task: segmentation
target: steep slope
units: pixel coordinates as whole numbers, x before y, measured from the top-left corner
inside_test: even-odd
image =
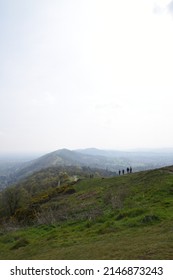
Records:
[[[78,153],[71,151],[67,149],[61,149],[47,154],[39,158],[34,161],[33,162],[31,166],[35,167],[35,166],[39,169],[40,169],[52,166],[61,165],[75,165],[80,164],[81,158],[80,160],[80,155],[78,155]]]

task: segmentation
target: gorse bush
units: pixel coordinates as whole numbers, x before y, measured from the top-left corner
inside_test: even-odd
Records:
[[[76,175],[74,183],[74,177],[70,178],[68,174],[60,169],[57,174],[57,169],[52,168],[48,168],[47,170],[40,171],[21,182],[16,185],[9,187],[0,193],[0,222],[6,220],[6,221],[12,219],[17,223],[22,224],[31,224],[35,223],[38,219],[38,214],[40,217],[43,210],[40,210],[41,205],[47,203],[60,195],[70,195],[75,193],[75,189],[73,185],[76,181]],[[56,222],[57,220],[57,213],[53,213],[56,215]],[[59,216],[62,217],[62,215]],[[53,220],[53,218],[50,219]]]

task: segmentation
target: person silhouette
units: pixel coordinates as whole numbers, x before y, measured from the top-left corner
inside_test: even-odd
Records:
[[[130,173],[132,173],[132,167],[130,167]]]
[[[121,175],[121,171],[119,169],[119,175]]]
[[[127,168],[127,173],[129,173],[129,168]]]

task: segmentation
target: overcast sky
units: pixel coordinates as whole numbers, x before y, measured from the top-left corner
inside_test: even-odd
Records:
[[[162,0],[50,0],[0,0],[0,152],[48,152],[65,147],[71,149],[93,147],[108,149],[154,148],[173,147],[173,131],[172,127],[173,115],[173,1]]]

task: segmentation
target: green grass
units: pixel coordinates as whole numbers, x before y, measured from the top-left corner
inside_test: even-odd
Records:
[[[42,211],[42,224],[11,229],[3,227],[0,230],[0,259],[105,259],[173,259],[173,174],[171,168],[165,168],[156,170],[141,172],[118,177],[101,179],[88,179],[82,180],[74,185],[75,193],[69,194],[63,194],[54,197],[40,206]]]

